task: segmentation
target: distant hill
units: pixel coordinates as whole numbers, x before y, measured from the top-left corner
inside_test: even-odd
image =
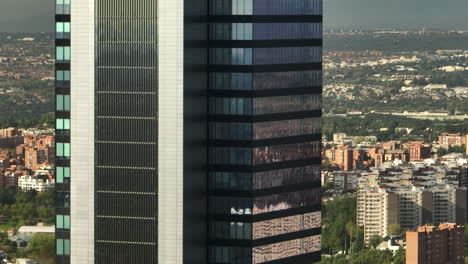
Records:
[[[54,32],[54,12],[55,8],[54,6],[55,0],[0,0],[0,32]]]

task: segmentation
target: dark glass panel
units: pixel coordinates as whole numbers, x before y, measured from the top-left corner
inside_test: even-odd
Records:
[[[110,216],[144,217],[155,218],[157,215],[157,197],[155,193],[146,193],[136,194],[117,192],[97,192],[96,197],[96,216]]]
[[[314,142],[307,142],[292,144],[278,145],[263,147],[253,148],[253,164],[257,165],[296,160],[301,160],[320,157],[321,153],[321,142],[318,141]]]
[[[209,248],[209,264],[252,264],[252,248],[232,247],[225,247],[215,246]]]
[[[284,169],[267,171],[254,173],[253,178],[253,189],[257,190],[260,189],[265,189],[283,186],[300,184],[309,183],[315,183],[320,182],[320,166],[314,165],[315,166],[310,166]]]
[[[212,221],[209,226],[209,237],[212,239],[217,239],[244,240],[248,240],[252,239],[252,223],[234,222],[230,222]]]
[[[321,118],[304,118],[306,119],[286,120],[257,123],[253,123],[253,139],[264,139],[282,137],[294,136],[321,133]]]
[[[111,216],[112,217],[96,217],[96,229],[100,231],[96,233],[97,237],[95,237],[96,240],[117,241],[140,242],[149,242],[156,243],[157,239],[157,224],[156,219],[146,218],[123,218]],[[137,226],[139,228],[133,228]]]

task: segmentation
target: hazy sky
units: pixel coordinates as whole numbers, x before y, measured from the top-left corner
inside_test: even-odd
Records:
[[[368,29],[401,27],[418,28],[425,27],[447,29],[453,28],[460,29],[468,29],[468,0],[324,0],[324,16],[325,26],[331,25],[344,26],[356,26]],[[38,32],[45,31],[52,32],[54,29],[53,24],[54,0],[0,0],[0,32]]]

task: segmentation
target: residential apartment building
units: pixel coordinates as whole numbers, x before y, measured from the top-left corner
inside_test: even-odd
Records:
[[[406,233],[406,264],[438,264],[442,263],[461,264],[465,263],[464,260],[464,227],[459,225],[453,224],[442,223],[437,226],[429,226],[427,225],[418,227],[417,231],[411,231]]]
[[[358,191],[357,202],[357,224],[363,227],[366,241],[374,235],[381,236],[389,235],[388,228],[393,224],[398,224],[402,228],[411,230],[415,230],[418,226],[431,223],[445,223],[447,222],[461,224],[465,223],[466,205],[466,188],[458,188],[451,186],[443,186],[445,187],[421,188],[414,187],[409,189],[404,187],[392,190],[385,188],[376,188],[362,189]]]
[[[57,219],[68,219],[70,224],[57,226],[56,239],[57,263],[243,263],[309,263],[320,260],[320,210],[321,90],[322,0],[316,0],[245,0],[137,0],[130,2],[122,0],[56,0],[56,165]]]
[[[448,149],[449,147],[460,146],[465,144],[465,137],[461,135],[463,134],[457,133],[444,133],[440,136],[439,137],[439,146],[443,148]]]

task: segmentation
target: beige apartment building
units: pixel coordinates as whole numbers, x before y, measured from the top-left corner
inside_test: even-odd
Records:
[[[382,188],[369,188],[359,190],[357,196],[357,224],[363,227],[366,242],[373,236],[385,236],[389,234],[389,227],[393,224],[399,224],[402,229],[415,230],[420,226],[425,224],[452,223],[463,224],[465,220],[466,204],[466,189],[452,186],[440,186],[431,188],[421,188],[415,187],[404,189],[394,190]]]

